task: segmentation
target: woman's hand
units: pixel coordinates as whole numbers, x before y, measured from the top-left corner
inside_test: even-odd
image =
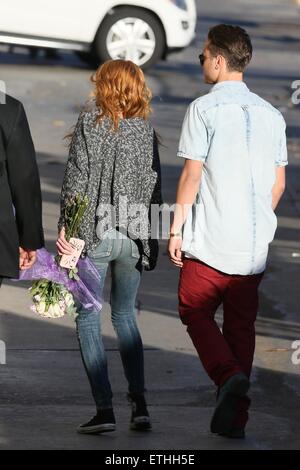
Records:
[[[59,256],[60,255],[72,255],[74,251],[74,247],[68,242],[67,241],[65,237],[65,230],[66,229],[62,228],[59,234],[56,244]]]

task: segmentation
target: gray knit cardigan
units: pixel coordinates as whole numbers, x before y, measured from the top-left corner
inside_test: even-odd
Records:
[[[151,217],[150,210],[151,204],[162,204],[161,189],[161,177],[157,138],[153,128],[149,122],[141,118],[121,119],[118,131],[113,130],[111,121],[107,118],[98,123],[96,121],[99,111],[95,105],[85,109],[80,114],[72,138],[61,194],[61,213],[58,225],[59,230],[64,224],[64,208],[70,196],[77,194],[88,197],[89,203],[80,227],[79,235],[85,242],[85,248],[84,255],[97,247],[102,238],[96,230],[99,219],[97,211],[100,204],[112,204],[117,215],[119,208],[119,196],[126,196],[128,204],[142,204],[149,209],[148,218],[148,236],[136,240],[141,256],[141,262],[146,270],[153,270],[156,264],[158,253],[158,239],[151,239]],[[118,228],[132,238],[137,238],[136,234],[129,232],[125,226]],[[115,225],[119,226],[118,216]],[[133,221],[129,217],[129,223]]]

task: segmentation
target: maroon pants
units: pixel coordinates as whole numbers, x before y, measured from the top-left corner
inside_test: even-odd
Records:
[[[231,275],[220,272],[197,260],[185,258],[180,274],[179,287],[179,313],[183,324],[187,325],[187,331],[190,336],[206,371],[218,388],[230,377],[236,373],[243,372],[250,378],[255,347],[255,324],[258,308],[258,287],[264,273],[253,275]],[[250,405],[250,399],[246,397],[240,400],[238,412],[234,423],[234,427],[244,427],[248,419],[248,409]],[[221,332],[215,320],[215,313],[220,304],[223,304],[223,327]]]

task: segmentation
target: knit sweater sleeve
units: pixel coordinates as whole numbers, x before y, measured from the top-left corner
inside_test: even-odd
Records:
[[[88,181],[88,157],[87,144],[84,131],[84,111],[80,113],[72,138],[70,146],[68,159],[64,175],[60,201],[60,217],[58,223],[58,227],[59,231],[63,227],[65,222],[64,215],[66,205],[70,197],[79,194],[84,196],[86,192]]]

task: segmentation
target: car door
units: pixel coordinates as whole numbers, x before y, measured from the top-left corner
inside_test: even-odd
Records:
[[[82,18],[82,11],[88,7],[89,0],[81,1],[83,0],[72,0],[71,2],[62,0],[25,0],[1,0],[0,33],[12,33],[17,35],[70,40],[78,40],[80,35],[80,26]]]

